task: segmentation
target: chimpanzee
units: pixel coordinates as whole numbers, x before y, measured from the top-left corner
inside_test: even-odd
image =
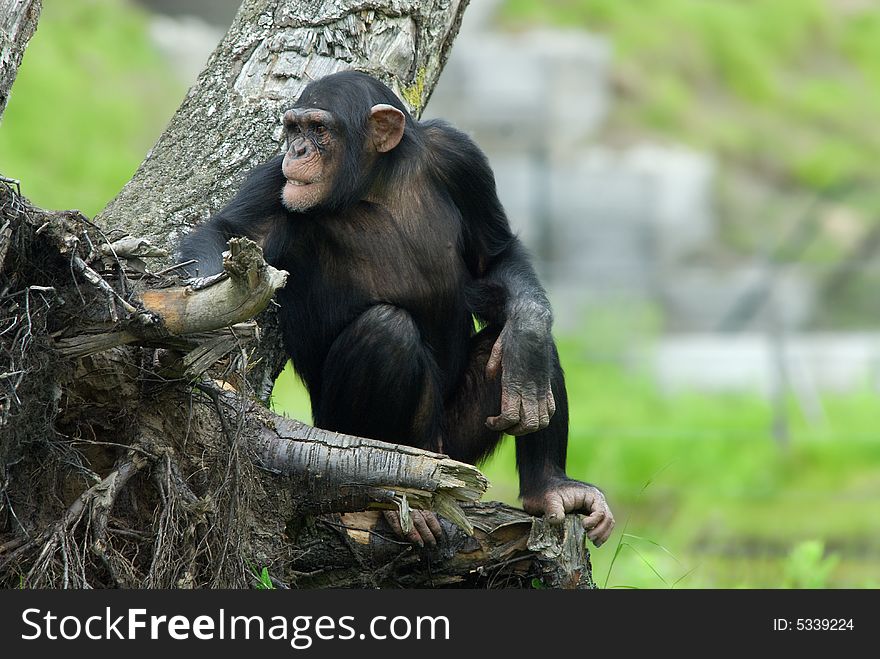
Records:
[[[363,72],[346,71],[311,82],[283,118],[287,139],[286,152],[255,168],[230,203],[181,242],[181,258],[198,260],[190,274],[209,275],[220,271],[228,237],[247,236],[261,243],[267,262],[290,273],[286,287],[278,292],[283,339],[294,367],[308,388],[316,427],[440,452],[474,464],[493,452],[503,433],[514,435],[524,510],[560,524],[566,512],[582,512],[589,538],[599,547],[610,534],[615,521],[602,493],[592,485],[565,476],[568,423],[567,397],[561,368],[551,333],[551,309],[524,248],[512,232],[496,192],[494,175],[484,154],[469,137],[441,120],[416,122],[390,88]],[[409,539],[419,545],[435,545],[443,531],[432,513],[416,513]],[[385,515],[396,532],[402,534],[396,515]],[[476,331],[474,317],[484,328]]]

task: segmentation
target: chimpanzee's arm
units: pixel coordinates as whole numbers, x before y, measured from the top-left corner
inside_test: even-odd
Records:
[[[221,272],[223,268],[222,254],[227,248],[228,238],[243,236],[256,240],[264,237],[269,220],[284,212],[280,197],[284,179],[281,167],[282,155],[252,169],[235,197],[226,206],[181,240],[179,255],[181,261],[197,260],[196,264],[189,265],[186,269],[190,275],[203,277]]]
[[[503,322],[503,330],[493,349],[487,367],[490,376],[501,370],[502,386],[501,415],[487,419],[489,428],[515,435],[527,434],[547,427],[555,409],[550,383],[552,370],[553,348],[551,331],[552,313],[546,294],[538,279],[525,248],[512,232],[505,212],[497,195],[494,175],[485,156],[468,136],[441,122],[428,122],[428,135],[434,135],[432,154],[434,163],[463,217],[464,257],[470,271],[479,282],[476,291],[478,298],[473,305],[476,315]],[[491,310],[492,303],[486,300],[492,288],[501,289],[501,309]]]

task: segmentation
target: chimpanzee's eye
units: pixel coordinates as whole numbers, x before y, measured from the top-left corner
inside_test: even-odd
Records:
[[[315,124],[314,131],[317,137],[323,137],[328,133],[326,126],[322,124]]]

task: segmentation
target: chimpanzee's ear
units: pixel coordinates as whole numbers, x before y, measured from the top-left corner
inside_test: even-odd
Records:
[[[369,122],[370,128],[370,136],[375,149],[379,152],[388,152],[395,148],[402,139],[405,126],[405,114],[398,109],[388,104],[376,104],[371,109]]]

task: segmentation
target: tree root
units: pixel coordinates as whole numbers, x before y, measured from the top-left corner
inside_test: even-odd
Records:
[[[113,471],[102,480],[85,491],[70,505],[58,521],[33,538],[26,540],[16,548],[10,542],[0,548],[0,570],[12,561],[21,562],[24,556],[36,554],[28,571],[22,578],[22,585],[39,588],[56,585],[58,569],[62,571],[59,585],[63,587],[91,587],[86,568],[89,552],[102,562],[115,585],[122,587],[132,587],[130,563],[117,551],[110,549],[107,540],[109,518],[119,494],[132,477],[150,464],[151,460],[139,451],[129,451],[126,457],[118,462]],[[75,536],[81,527],[82,533],[80,539]]]

